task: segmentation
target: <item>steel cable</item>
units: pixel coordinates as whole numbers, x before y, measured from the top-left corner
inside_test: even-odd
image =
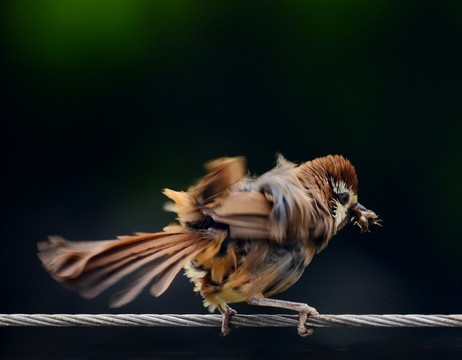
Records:
[[[0,326],[33,327],[94,327],[98,326],[113,327],[155,327],[159,326],[210,327],[221,327],[222,316],[217,314],[0,314]],[[377,315],[327,315],[309,316],[306,325],[314,328],[327,327],[462,327],[462,314],[448,315],[425,315],[413,314],[399,315],[395,314]],[[236,327],[296,327],[298,323],[298,315],[243,315],[237,314],[230,317],[230,325]]]

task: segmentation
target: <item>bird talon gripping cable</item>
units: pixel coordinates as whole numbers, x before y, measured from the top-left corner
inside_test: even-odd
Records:
[[[165,189],[163,193],[175,202],[167,207],[177,213],[179,224],[168,226],[158,233],[137,233],[132,236],[119,236],[117,240],[72,242],[57,236],[50,237],[48,241],[38,243],[38,256],[53,278],[67,287],[76,290],[85,298],[93,298],[126,276],[136,272],[129,286],[112,297],[111,307],[120,307],[131,301],[146,287],[151,284],[150,293],[157,297],[165,291],[182,268],[203,297],[205,306],[211,311],[218,309],[223,316],[222,335],[230,332],[228,321],[236,312],[226,304],[245,301],[253,305],[283,308],[299,312],[298,334],[304,337],[314,332],[304,324],[308,316],[318,314],[317,310],[305,304],[268,298],[285,290],[297,281],[315,254],[325,248],[332,237],[350,221],[359,225],[361,232],[370,231],[369,225],[380,225],[378,216],[358,202],[358,182],[355,170],[351,163],[343,157],[330,155],[297,165],[279,157],[275,168],[259,177],[246,176],[246,163],[244,157],[222,158],[209,162],[205,165],[207,173],[197,184],[184,192]]]

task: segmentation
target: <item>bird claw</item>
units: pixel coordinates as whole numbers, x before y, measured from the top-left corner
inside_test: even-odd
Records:
[[[225,336],[229,335],[232,329],[229,325],[229,320],[231,316],[237,314],[237,311],[228,306],[226,306],[226,310],[223,310],[219,309],[222,315],[221,336]]]
[[[315,316],[320,314],[318,312],[315,308],[311,307],[306,304],[304,304],[303,308],[299,310],[299,323],[297,329],[298,334],[302,337],[306,337],[313,334],[315,328],[311,327],[306,327],[306,323],[308,316]]]

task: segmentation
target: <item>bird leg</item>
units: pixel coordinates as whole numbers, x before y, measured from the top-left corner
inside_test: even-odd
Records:
[[[253,305],[264,306],[268,306],[272,307],[283,308],[299,312],[299,323],[297,329],[299,335],[303,337],[310,335],[315,331],[313,327],[307,328],[306,326],[307,316],[320,315],[315,308],[311,307],[305,303],[292,302],[288,301],[267,298],[261,297],[250,297],[248,300],[249,303]]]
[[[229,320],[232,315],[237,314],[237,312],[226,304],[224,304],[226,308],[223,308],[221,305],[217,307],[223,317],[222,318],[221,335],[223,336],[227,336],[231,332],[231,328],[229,325]]]

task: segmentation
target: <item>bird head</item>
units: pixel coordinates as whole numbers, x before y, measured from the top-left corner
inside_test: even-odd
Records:
[[[360,227],[361,232],[370,232],[370,225],[377,225],[381,226],[379,218],[376,214],[359,203],[358,198],[358,181],[355,169],[351,162],[342,156],[336,155],[328,155],[328,156],[311,161],[311,166],[314,171],[317,184],[324,195],[325,201],[329,204],[329,208],[334,221],[336,232],[344,227],[348,222],[352,222]]]

